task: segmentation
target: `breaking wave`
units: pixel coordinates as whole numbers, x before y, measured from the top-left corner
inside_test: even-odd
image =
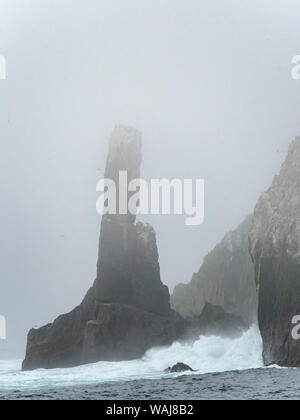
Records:
[[[235,339],[215,337],[216,336],[202,337],[192,344],[175,343],[168,348],[152,349],[140,360],[121,362],[101,362],[69,369],[39,370],[31,372],[21,372],[21,361],[0,361],[0,391],[5,392],[48,389],[58,387],[65,387],[85,385],[92,385],[108,382],[118,382],[142,379],[159,379],[165,377],[179,376],[177,374],[167,375],[163,373],[167,367],[180,362],[188,364],[200,374],[238,370],[254,369],[263,367],[262,356],[262,340],[257,326],[253,326],[240,337]]]

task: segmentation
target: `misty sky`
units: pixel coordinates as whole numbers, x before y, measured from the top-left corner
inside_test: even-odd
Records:
[[[24,351],[25,334],[29,328],[41,325],[70,310],[79,303],[95,278],[100,217],[96,212],[96,183],[103,175],[109,137],[116,124],[132,125],[143,132],[143,176],[147,178],[204,178],[206,182],[206,222],[200,227],[185,227],[184,217],[142,217],[154,225],[157,232],[163,281],[172,289],[176,283],[190,281],[193,272],[198,270],[204,257],[230,229],[234,228],[251,212],[261,192],[268,187],[284,158],[289,144],[300,132],[300,83],[291,79],[292,57],[300,53],[299,30],[300,0],[4,0],[0,0],[0,52],[7,60],[7,81],[0,81],[0,140],[1,208],[0,311],[8,320],[8,349]]]

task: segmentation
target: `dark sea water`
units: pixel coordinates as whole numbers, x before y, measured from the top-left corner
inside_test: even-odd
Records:
[[[216,400],[290,400],[300,400],[300,369],[284,369],[270,368],[268,369],[255,369],[244,371],[236,371],[198,375],[192,375],[154,380],[139,380],[98,384],[100,385],[48,389],[29,391],[19,391],[0,393],[1,400],[78,400]]]

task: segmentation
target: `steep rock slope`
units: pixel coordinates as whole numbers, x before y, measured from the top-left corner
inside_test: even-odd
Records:
[[[175,310],[187,319],[197,319],[202,313],[207,303],[218,307],[228,314],[240,319],[246,326],[250,326],[256,319],[257,302],[254,278],[254,268],[249,253],[248,240],[248,236],[252,221],[252,216],[249,216],[235,231],[228,233],[225,237],[205,259],[203,264],[198,273],[194,275],[192,281],[186,285],[177,285],[171,298],[171,304],[174,310]]]
[[[282,167],[279,176],[276,176],[270,189],[261,196],[257,204],[254,215],[253,226],[250,233],[250,249],[255,265],[255,274],[259,300],[258,311],[259,325],[263,340],[263,353],[265,364],[277,364],[283,366],[300,366],[300,342],[292,338],[292,321],[293,317],[300,314],[300,138],[297,138],[290,147],[287,158]]]

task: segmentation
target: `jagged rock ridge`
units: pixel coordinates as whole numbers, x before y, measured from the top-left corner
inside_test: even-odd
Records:
[[[300,315],[300,138],[297,138],[290,147],[287,158],[282,167],[279,176],[276,176],[270,189],[261,196],[257,204],[254,215],[253,226],[250,233],[250,250],[255,266],[255,275],[258,293],[258,315],[259,325],[263,340],[263,354],[265,365],[276,364],[282,366],[300,367],[300,346],[299,341],[294,340],[292,336],[292,318],[296,315]]]
[[[40,368],[51,368],[68,367],[100,361],[114,361],[135,359],[141,357],[150,347],[169,345],[183,334],[187,324],[182,318],[171,309],[168,289],[161,281],[155,231],[150,225],[136,224],[134,215],[119,214],[113,215],[106,215],[102,218],[97,269],[97,278],[81,304],[68,314],[60,316],[53,323],[39,329],[33,329],[29,332],[26,357],[23,363],[23,370],[29,370]],[[105,174],[105,178],[114,180],[119,190],[119,171],[127,171],[128,182],[139,177],[142,158],[141,151],[141,134],[135,129],[121,126],[116,128],[111,139]]]
[[[257,302],[254,278],[254,267],[249,254],[248,240],[248,236],[252,221],[252,216],[249,216],[235,231],[228,233],[225,237],[205,259],[198,273],[194,275],[192,281],[186,285],[177,285],[171,298],[171,304],[174,310],[175,310],[187,319],[198,322],[205,308],[219,307],[219,314],[223,311],[225,319],[229,320],[231,316],[239,325],[249,326],[256,321]],[[205,316],[200,319],[202,327]],[[237,322],[238,318],[241,322]]]

